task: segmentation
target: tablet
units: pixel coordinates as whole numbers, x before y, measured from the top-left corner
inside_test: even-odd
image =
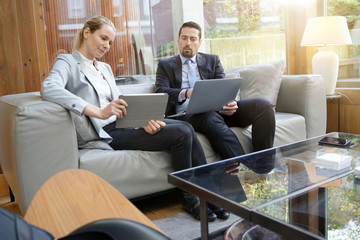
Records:
[[[133,128],[146,126],[150,120],[163,120],[165,111],[168,99],[168,94],[164,93],[150,93],[146,94],[123,94],[118,97],[124,99],[128,105],[127,110],[127,114],[122,118],[117,118],[116,123],[116,128]]]

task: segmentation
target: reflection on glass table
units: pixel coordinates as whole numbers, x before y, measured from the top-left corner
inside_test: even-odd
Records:
[[[359,239],[360,233],[360,179],[355,178],[355,174],[351,174],[311,190],[292,197],[261,208],[257,210],[265,220],[276,220],[283,223],[296,226],[313,233],[326,239]]]

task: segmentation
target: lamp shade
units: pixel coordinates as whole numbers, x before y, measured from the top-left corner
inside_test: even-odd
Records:
[[[301,46],[320,46],[344,44],[352,44],[351,38],[345,17],[341,16],[325,16],[323,17],[317,17],[308,19],[302,39]]]

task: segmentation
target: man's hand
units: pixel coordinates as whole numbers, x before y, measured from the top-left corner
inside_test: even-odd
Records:
[[[162,121],[158,120],[152,120],[148,122],[148,125],[143,127],[143,128],[146,132],[150,134],[154,134],[160,131],[161,129],[162,128],[166,126],[166,123]]]
[[[181,91],[181,99],[185,100],[186,99],[190,99],[190,98],[192,94],[193,88],[188,88],[190,89],[185,89]],[[185,97],[185,93],[187,91],[186,95]]]
[[[222,110],[218,112],[225,115],[230,116],[235,113],[238,108],[237,103],[236,101],[232,101],[227,104],[228,105],[223,106]]]
[[[188,99],[190,99],[192,94],[193,88],[189,88],[187,94]]]
[[[238,175],[240,171],[240,169],[242,166],[239,162],[235,161],[231,161],[231,162],[226,163],[225,167],[227,168],[225,172],[226,173],[232,175]]]

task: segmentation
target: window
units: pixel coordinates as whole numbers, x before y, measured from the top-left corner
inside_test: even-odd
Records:
[[[93,0],[58,0],[50,5],[48,1],[44,1],[46,32],[49,61],[51,66],[58,53],[72,52],[72,43],[77,31],[87,19],[97,14],[101,14],[113,21],[117,30],[116,39],[109,53],[99,60],[109,63],[114,71],[114,75],[155,74],[158,60],[162,58],[167,58],[177,54],[177,46],[176,42],[178,27],[174,27],[174,23],[179,24],[181,14],[188,15],[186,19],[201,19],[204,29],[205,37],[201,51],[219,55],[225,69],[230,66],[250,65],[286,59],[286,38],[285,27],[286,12],[283,4],[284,0],[217,0],[187,1],[183,3],[196,5],[196,10],[187,5],[182,7],[184,13],[179,12],[173,13],[173,8],[177,9],[181,1],[163,0],[149,0],[131,1],[115,0],[109,1]],[[68,4],[64,9],[64,1]]]
[[[230,66],[248,65],[262,63],[266,63],[277,60],[286,60],[285,8],[282,0],[203,0],[203,13],[205,38],[202,44],[207,47],[201,51],[219,55],[223,65],[224,69]],[[155,32],[153,36],[155,44],[156,58],[166,58],[176,54],[176,38],[178,29],[173,29],[172,6],[171,0],[157,1],[153,0],[152,11]],[[184,10],[193,11],[188,5]],[[198,16],[190,16],[196,19]],[[161,13],[158,9],[162,9]]]
[[[123,5],[122,0],[113,0],[113,5],[114,17],[119,17],[123,16]]]
[[[285,12],[284,1],[278,0],[204,0],[205,35],[207,52],[219,55],[225,69],[230,66],[252,65],[253,64],[266,63],[277,60],[286,60]]]
[[[68,17],[71,18],[84,18],[85,16],[85,9],[84,0],[67,0],[68,12]]]
[[[113,70],[115,76],[120,75],[138,74],[137,62],[137,55],[133,48],[134,40],[134,33],[141,32],[141,26],[144,25],[148,28],[149,24],[149,19],[140,14],[140,7],[138,2],[132,1],[114,0],[110,1],[92,0],[57,0],[50,3],[50,1],[44,1],[44,10],[46,30],[47,48],[50,69],[57,55],[63,53],[71,53],[74,39],[78,30],[81,29],[85,21],[93,16],[100,14],[112,20],[117,30],[116,38],[109,52],[100,60],[109,63]],[[144,0],[139,3],[144,3]]]

